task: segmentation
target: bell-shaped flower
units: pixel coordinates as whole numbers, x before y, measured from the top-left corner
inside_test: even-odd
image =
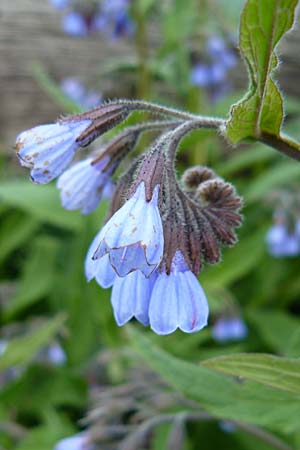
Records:
[[[62,191],[60,193],[62,205],[65,209],[72,210],[80,209],[83,214],[89,214],[97,207],[102,197],[103,197],[108,193],[108,189],[104,189],[107,183],[110,184],[109,175],[110,174],[101,172],[103,168],[107,163],[110,157],[105,157],[95,164],[92,164],[93,159],[91,158],[76,163],[62,174],[57,181],[57,187]]]
[[[70,122],[50,124],[38,126],[26,131],[22,132],[17,138],[16,144],[17,152],[21,165],[31,169],[31,177],[33,181],[38,184],[44,184],[49,182],[53,179],[61,174],[71,161],[75,153],[78,149],[79,145],[75,140],[91,125],[91,120],[84,120]]]
[[[156,271],[147,279],[140,271],[135,271],[124,277],[116,277],[112,288],[111,301],[113,307],[115,319],[118,325],[121,326],[134,317],[141,323],[144,325],[149,325],[149,318],[148,314],[150,297],[154,283],[156,279]]]
[[[241,318],[237,317],[229,317],[225,318],[221,318],[217,320],[212,329],[212,334],[214,338],[217,342],[224,343],[228,341],[237,341],[245,339],[248,333],[248,329],[246,324]]]
[[[112,286],[117,276],[110,263],[108,254],[99,260],[95,260],[92,258],[98,246],[101,229],[92,242],[88,251],[85,261],[85,275],[88,281],[90,281],[95,278],[96,282],[103,288],[107,288]]]
[[[283,257],[289,257],[296,256],[300,254],[300,239],[296,232],[290,234],[287,227],[284,223],[277,223],[272,226],[269,230],[266,236],[266,241],[269,253],[273,256],[278,258]]]
[[[168,274],[164,271],[158,273],[157,280],[155,281],[151,296],[149,308],[149,315],[150,325],[153,331],[160,335],[166,335],[172,333],[178,328],[185,332],[190,333],[197,332],[207,325],[209,311],[206,296],[199,282],[196,277],[189,269],[181,252],[177,251],[173,259],[170,274]]]
[[[98,242],[98,247],[94,254],[93,258],[97,260],[109,253],[110,263],[119,276],[123,277],[135,270],[141,270],[145,276],[149,276],[155,269],[161,261],[163,254],[164,243],[162,222],[158,206],[159,185],[155,185],[151,201],[148,202],[146,199],[144,182],[141,182],[137,188],[133,196],[114,214],[101,230]]]

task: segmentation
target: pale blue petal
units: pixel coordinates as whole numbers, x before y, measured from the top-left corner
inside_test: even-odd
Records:
[[[102,190],[108,179],[109,175],[103,173],[101,170],[109,158],[103,159],[102,164],[92,165],[93,158],[89,158],[75,164],[58,178],[57,186],[61,191],[61,201],[64,208],[71,210],[81,209],[83,214],[87,214],[93,211],[99,203],[102,197]]]
[[[190,270],[178,273],[177,288],[177,294],[179,310],[179,318],[178,327],[183,331],[189,333],[197,332],[207,325],[209,310],[205,293],[196,277]]]
[[[103,239],[95,253],[94,258],[101,258],[105,253],[115,251],[112,257],[114,266],[118,273],[123,276],[137,268],[140,269],[147,277],[156,268],[162,259],[164,242],[162,222],[157,204],[159,187],[156,185],[151,202],[147,202],[145,196],[145,188],[144,183],[140,183],[134,195],[112,216],[103,229]],[[125,253],[127,257],[122,257],[123,253],[122,248],[127,249]],[[115,259],[120,258],[119,264]]]
[[[17,138],[16,144],[18,151],[18,156],[21,164],[31,169],[31,176],[34,182],[39,183],[47,183],[60,174],[70,162],[79,146],[76,142],[77,137],[92,123],[89,119],[84,121],[72,122],[63,124],[59,123],[39,126],[21,133]]]
[[[99,243],[99,236],[101,236],[101,229],[95,237],[88,251],[85,261],[85,274],[88,281],[95,278],[98,284],[104,288],[107,288],[113,285],[115,279],[117,276],[110,263],[108,254],[99,260],[93,260],[92,257]]]
[[[178,328],[187,333],[197,332],[207,324],[209,310],[207,300],[203,290],[195,275],[189,270],[181,252],[177,251],[173,259],[171,268],[171,272],[168,276],[164,271],[159,273],[152,292],[150,302],[149,311],[150,327],[158,334],[164,335],[172,333]]]
[[[115,319],[118,325],[121,326],[134,317],[141,323],[148,326],[149,322],[148,311],[150,298],[153,285],[156,275],[152,275],[150,278],[146,278],[140,271],[136,271],[122,278],[116,277],[112,290],[111,301],[113,307]]]
[[[177,329],[179,320],[178,315],[178,300],[177,295],[176,280],[175,276],[168,275],[163,271],[158,277],[154,285],[151,296],[149,308],[149,318],[151,327],[154,332],[160,335],[166,335],[172,333]]]

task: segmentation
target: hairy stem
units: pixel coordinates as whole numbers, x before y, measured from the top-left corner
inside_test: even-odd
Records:
[[[273,135],[267,133],[263,133],[259,136],[258,140],[263,143],[275,149],[281,153],[295,160],[300,161],[300,145],[296,142],[295,142],[288,138],[282,137],[277,137]]]

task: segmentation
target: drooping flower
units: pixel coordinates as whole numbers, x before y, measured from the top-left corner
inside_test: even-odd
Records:
[[[159,185],[155,186],[151,200],[147,202],[144,182],[141,182],[132,196],[110,219],[105,225],[100,232],[98,240],[98,247],[94,254],[93,258],[97,260],[109,253],[110,263],[119,276],[123,277],[135,270],[141,270],[145,276],[149,276],[159,264],[163,255],[164,241],[162,223],[158,206]]]
[[[83,120],[73,122],[57,123],[38,126],[23,132],[17,137],[16,146],[18,157],[22,165],[31,169],[31,177],[33,181],[38,184],[44,184],[49,182],[61,173],[71,161],[76,151],[80,147],[76,140],[91,124],[91,120]]]
[[[93,446],[88,442],[88,436],[84,433],[80,433],[73,436],[66,438],[65,438],[58,442],[54,448],[54,450],[92,450]]]
[[[99,243],[99,239],[102,230],[100,230],[95,237],[92,242],[89,248],[85,261],[85,275],[88,281],[90,281],[95,278],[95,279],[100,286],[104,288],[107,288],[112,286],[117,276],[110,263],[108,254],[104,255],[100,260],[94,260],[93,256],[98,247]]]
[[[228,341],[237,341],[245,339],[248,333],[248,328],[244,321],[239,317],[225,317],[217,320],[213,327],[212,332],[214,338],[217,342],[224,343]]]
[[[290,233],[289,232],[285,223],[275,223],[269,230],[266,236],[266,241],[269,253],[273,256],[278,258],[283,257],[290,257],[295,256],[300,254],[300,239],[298,235],[294,232]]]
[[[92,164],[94,158],[88,158],[75,164],[60,176],[57,182],[57,186],[61,191],[61,201],[64,208],[70,210],[80,209],[83,214],[89,214],[97,207],[101,199],[109,191],[104,189],[106,185],[111,183],[108,173],[103,173],[102,169],[107,163],[110,157],[105,157],[95,164]]]
[[[149,324],[149,316],[148,314],[150,298],[153,286],[157,276],[155,271],[148,279],[139,271],[135,271],[122,278],[117,276],[116,277],[113,286],[111,297],[111,302],[113,307],[115,319],[118,325],[121,326],[134,317],[145,326]]]
[[[181,252],[177,251],[174,256],[172,263],[170,274],[163,270],[159,272],[152,291],[149,308],[149,319],[152,330],[161,335],[169,334],[173,332],[178,328],[185,332],[190,333],[197,332],[207,325],[209,311],[206,296],[199,282],[196,277],[189,269]]]

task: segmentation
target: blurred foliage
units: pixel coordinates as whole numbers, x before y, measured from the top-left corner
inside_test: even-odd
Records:
[[[178,158],[178,171],[192,164],[207,164],[235,185],[245,200],[243,227],[239,231],[239,242],[234,248],[224,251],[223,262],[217,266],[207,267],[199,277],[209,300],[211,312],[209,327],[194,335],[185,335],[179,331],[168,337],[157,336],[136,324],[119,329],[113,319],[108,290],[102,290],[95,282],[87,283],[83,271],[83,262],[91,240],[103,222],[107,208],[105,202],[88,217],[62,210],[55,185],[35,186],[23,178],[17,179],[12,171],[6,171],[6,160],[1,158],[0,207],[0,343],[0,449],[35,450],[51,450],[59,439],[76,433],[94,397],[94,386],[110,388],[128,382],[128,371],[131,366],[138,372],[145,362],[175,389],[210,413],[215,420],[188,423],[182,441],[184,450],[198,450],[200,441],[205,450],[220,448],[234,450],[267,450],[276,447],[240,426],[229,433],[219,420],[239,421],[265,427],[280,438],[287,448],[299,449],[300,385],[300,300],[299,258],[275,259],[268,255],[265,246],[265,234],[271,223],[272,210],[266,196],[276,188],[300,182],[300,169],[294,161],[285,158],[261,144],[243,144],[238,148],[230,148],[223,139],[209,131],[194,132],[183,142]],[[160,46],[145,60],[125,64],[121,61],[102,70],[99,77],[130,70],[135,76],[135,85],[146,88],[145,97],[157,101],[170,103],[170,96],[176,106],[207,114],[227,115],[230,104],[242,95],[235,90],[212,105],[205,91],[189,84],[191,66],[190,51],[195,44],[201,51],[208,33],[235,33],[243,1],[178,0],[161,2],[142,0],[139,14],[145,33],[156,16],[161,33]],[[248,338],[240,342],[222,344],[214,341],[211,328],[218,316],[233,312],[243,317],[249,328]],[[37,65],[33,70],[38,82],[63,109],[64,113],[79,111],[80,107],[67,99],[47,73],[47,68]],[[285,131],[300,139],[299,122],[300,101],[287,98]],[[169,449],[171,424],[161,423],[153,432],[147,448],[154,450]],[[58,343],[67,357],[62,365],[41,357],[44,350]],[[140,78],[146,74],[138,69],[141,64],[145,64],[150,82],[146,84]],[[169,408],[172,413],[187,409],[179,403]],[[150,406],[145,418],[154,414]]]

